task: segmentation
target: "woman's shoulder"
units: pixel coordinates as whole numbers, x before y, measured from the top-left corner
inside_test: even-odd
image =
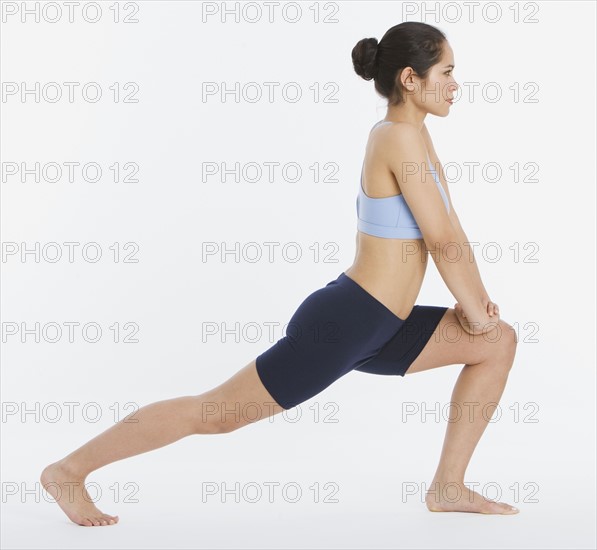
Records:
[[[399,146],[415,139],[417,141],[422,138],[422,133],[417,127],[410,123],[406,122],[390,122],[383,124],[381,124],[374,128],[371,133],[371,137],[380,143],[385,142],[392,146]]]
[[[407,122],[389,122],[386,124],[381,124],[372,130],[370,137],[372,148],[380,152],[384,152],[393,155],[403,156],[407,159],[422,145],[426,145],[422,132],[418,128],[412,124]]]

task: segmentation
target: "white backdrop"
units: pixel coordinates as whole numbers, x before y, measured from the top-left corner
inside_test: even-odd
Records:
[[[595,4],[591,2],[483,2],[472,12],[462,3],[356,2],[294,2],[268,3],[171,1],[105,2],[74,5],[52,2],[3,2],[1,34],[2,276],[2,548],[595,548]],[[103,511],[121,516],[116,528],[78,529],[38,486],[40,470],[113,424],[135,407],[176,396],[199,394],[224,381],[282,336],[282,327],[305,297],[339,275],[354,261],[358,180],[368,129],[385,115],[385,100],[353,72],[350,53],[359,38],[382,37],[388,28],[405,20],[424,21],[444,30],[454,50],[460,95],[446,118],[429,117],[425,120],[448,177],[452,200],[470,240],[479,242],[475,254],[486,287],[505,319],[519,331],[518,353],[498,413],[477,447],[464,481],[489,498],[509,502],[522,510],[517,516],[428,513],[422,498],[440,457],[451,391],[461,367],[456,365],[401,378],[351,373],[296,409],[228,435],[186,438],[170,446],[101,468],[88,479]],[[431,259],[418,304],[455,305]]]

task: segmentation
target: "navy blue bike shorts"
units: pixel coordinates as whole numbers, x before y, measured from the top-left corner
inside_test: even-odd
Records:
[[[353,370],[374,374],[404,376],[409,367],[424,348],[448,308],[441,306],[415,305],[406,320],[399,317],[352,279],[342,272],[336,279],[307,296],[299,306],[288,323],[283,337],[256,358],[256,368],[262,382],[277,404],[285,409],[289,409],[315,396],[341,377]]]

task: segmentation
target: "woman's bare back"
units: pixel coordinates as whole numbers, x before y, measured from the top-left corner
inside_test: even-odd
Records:
[[[417,299],[426,271],[428,250],[423,239],[399,239],[381,238],[357,231],[355,259],[345,273],[381,302],[396,315],[403,319],[408,317]],[[371,131],[366,145],[362,176],[363,191],[371,198],[381,198],[401,194],[399,184],[382,157],[389,155],[384,135],[388,125],[382,124]],[[437,160],[432,158],[432,148],[426,130],[423,134],[430,156],[436,166]]]

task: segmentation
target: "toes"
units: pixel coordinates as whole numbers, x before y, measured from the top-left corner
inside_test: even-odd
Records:
[[[498,503],[501,507],[503,511],[503,513],[508,514],[517,513],[520,511],[515,507],[510,505],[504,502],[498,502]]]
[[[112,516],[107,514],[103,514],[102,518],[106,521],[108,525],[112,525],[116,523],[117,523],[118,519],[117,516]]]
[[[501,503],[485,499],[486,501],[483,506],[481,510],[482,513],[491,514],[504,514],[504,508]]]
[[[77,522],[81,525],[84,526],[93,526],[93,525],[92,521],[88,518],[82,518],[84,519],[80,522]]]
[[[112,524],[113,520],[110,515],[104,514],[102,516],[102,525],[107,525]]]

